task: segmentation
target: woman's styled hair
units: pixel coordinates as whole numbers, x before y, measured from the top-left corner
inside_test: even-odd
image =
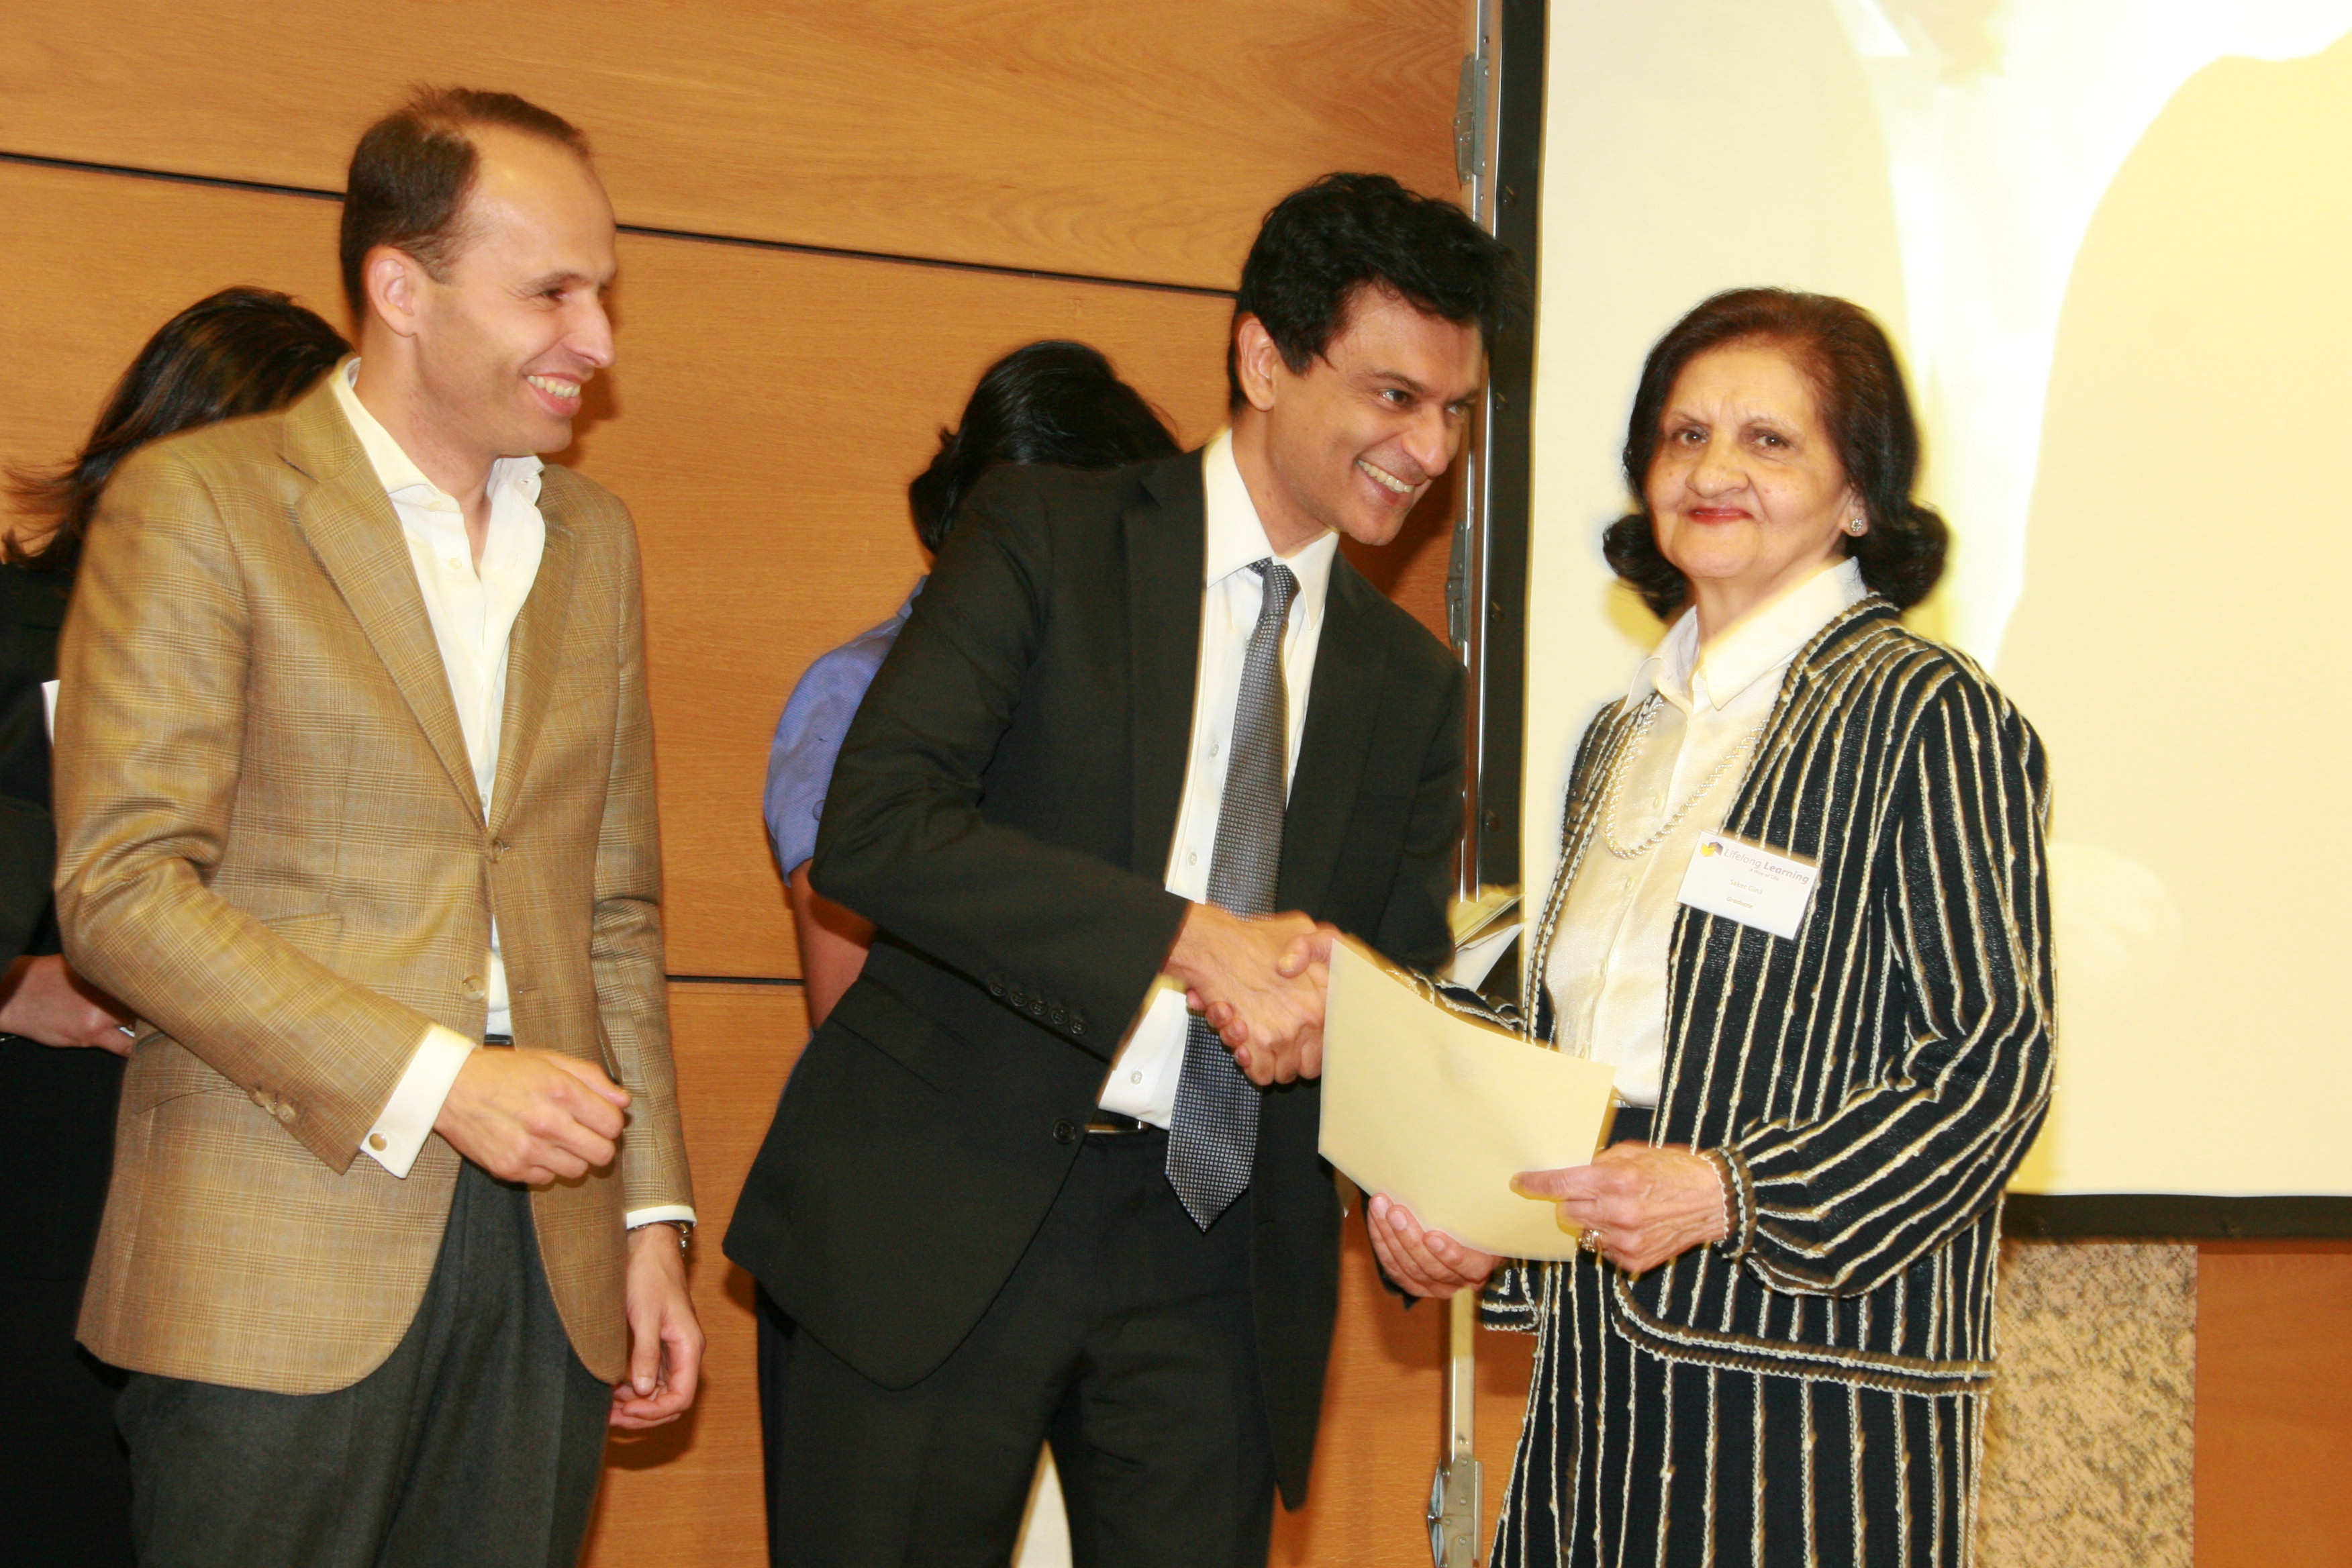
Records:
[[[1613,569],[1660,617],[1670,616],[1688,597],[1689,583],[1659,550],[1646,500],[1646,482],[1662,437],[1662,422],[1675,383],[1687,363],[1706,351],[1736,344],[1762,343],[1780,349],[1809,383],[1848,482],[1862,500],[1868,531],[1844,542],[1871,590],[1906,609],[1925,597],[1942,574],[1948,535],[1943,518],[1911,498],[1919,459],[1919,439],[1905,379],[1886,334],[1869,312],[1841,298],[1759,287],[1718,293],[1691,310],[1650,351],[1633,402],[1622,457],[1625,480],[1640,510],[1612,523],[1604,534],[1604,555]]]
[[[1292,373],[1301,374],[1347,326],[1360,289],[1386,289],[1423,312],[1459,325],[1476,324],[1489,352],[1500,327],[1524,311],[1528,287],[1512,252],[1453,201],[1416,195],[1388,175],[1335,172],[1286,196],[1268,212],[1244,265],[1234,301],[1234,316],[1255,315]],[[1228,342],[1229,405],[1236,410],[1244,405],[1236,346]]]
[[[7,489],[36,525],[24,534],[11,533],[4,545],[6,562],[38,571],[71,571],[105,485],[124,457],[155,439],[197,426],[280,408],[309,389],[350,350],[330,323],[282,293],[242,286],[215,292],[176,314],[148,341],[128,368],[79,455],[52,471],[12,470]]]
[[[1031,343],[999,359],[982,374],[954,431],[940,431],[940,447],[930,465],[909,484],[909,507],[925,549],[938,552],[960,504],[985,470],[1003,464],[1049,464],[1079,468],[1108,468],[1174,455],[1181,449],[1161,419],[1139,393],[1119,379],[1104,354],[1082,342],[1055,340]]]

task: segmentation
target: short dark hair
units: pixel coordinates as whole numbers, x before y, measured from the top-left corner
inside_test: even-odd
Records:
[[[1634,399],[1622,456],[1624,478],[1638,510],[1611,524],[1604,535],[1604,554],[1614,570],[1660,617],[1670,616],[1688,597],[1688,581],[1659,551],[1645,493],[1672,389],[1687,363],[1708,350],[1747,342],[1769,343],[1784,351],[1808,382],[1847,479],[1862,500],[1868,531],[1844,542],[1870,589],[1906,609],[1926,597],[1943,572],[1949,531],[1939,514],[1912,499],[1921,446],[1905,378],[1887,334],[1870,313],[1844,299],[1772,288],[1751,288],[1721,292],[1697,305],[1661,339],[1647,357]]]
[[[1360,289],[1383,289],[1429,314],[1463,326],[1475,321],[1489,351],[1499,329],[1524,308],[1527,285],[1511,251],[1451,201],[1413,194],[1387,175],[1335,172],[1285,197],[1267,213],[1244,266],[1234,304],[1235,321],[1244,314],[1256,316],[1291,371],[1302,374],[1344,328]],[[1231,408],[1244,404],[1236,347],[1229,342],[1227,369]]]
[[[940,448],[928,468],[908,485],[909,507],[925,548],[937,552],[960,505],[984,471],[1003,464],[1050,464],[1080,468],[1107,468],[1175,455],[1181,448],[1152,405],[1118,376],[1106,356],[1084,342],[1051,340],[1034,342],[1003,356],[983,373],[954,431],[940,431]]]
[[[72,570],[104,487],[123,458],[148,443],[180,431],[284,406],[308,389],[350,349],[329,322],[281,292],[241,287],[221,290],[180,311],[152,336],[129,365],[79,455],[50,471],[12,470],[8,489],[33,521],[37,547],[28,548],[12,532],[5,543],[7,562],[42,572]]]
[[[540,137],[588,159],[589,145],[583,132],[559,116],[512,94],[449,87],[419,87],[401,107],[378,121],[362,134],[351,161],[341,216],[340,251],[343,285],[355,323],[365,321],[364,258],[377,246],[392,246],[415,258],[436,279],[443,278],[461,236],[458,219],[478,169],[478,152],[470,132],[496,126]]]

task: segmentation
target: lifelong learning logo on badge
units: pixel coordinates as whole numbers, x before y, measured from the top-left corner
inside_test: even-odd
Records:
[[[1679,893],[1680,901],[1700,910],[1747,924],[1792,941],[1805,915],[1819,870],[1813,865],[1719,834],[1704,837],[1690,862]]]

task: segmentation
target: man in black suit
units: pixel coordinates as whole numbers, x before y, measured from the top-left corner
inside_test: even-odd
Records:
[[[813,872],[816,888],[878,926],[866,971],[806,1047],[742,1195],[726,1246],[796,1321],[782,1422],[784,1514],[771,1534],[789,1564],[1003,1563],[1015,1537],[1041,1438],[1053,1441],[1079,1564],[1237,1564],[1265,1560],[1276,1485],[1293,1507],[1304,1500],[1336,1298],[1339,1199],[1317,1151],[1323,973],[1300,940],[1324,921],[1417,966],[1444,959],[1450,856],[1459,826],[1464,678],[1445,649],[1338,555],[1339,535],[1383,545],[1456,454],[1513,275],[1507,253],[1460,211],[1374,175],[1329,175],[1272,210],[1244,268],[1229,357],[1234,424],[1201,452],[1110,472],[1001,469],[976,491],[849,733],[833,778]]]

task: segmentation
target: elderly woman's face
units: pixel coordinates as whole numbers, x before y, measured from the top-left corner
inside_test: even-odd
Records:
[[[1818,413],[1811,385],[1785,352],[1771,343],[1733,343],[1696,355],[1682,370],[1668,398],[1644,493],[1661,553],[1690,581],[1706,633],[1810,576],[1843,552],[1845,524],[1862,510]]]

